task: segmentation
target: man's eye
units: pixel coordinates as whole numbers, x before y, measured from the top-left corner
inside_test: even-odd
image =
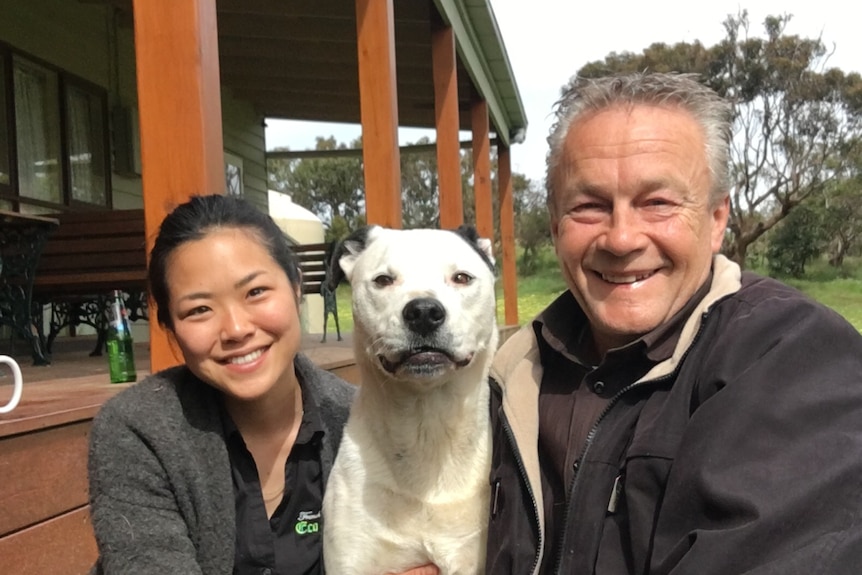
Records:
[[[572,211],[577,212],[594,211],[603,209],[603,205],[597,202],[586,202],[575,205],[572,209]]]
[[[373,283],[378,287],[386,287],[391,286],[394,282],[394,277],[384,274],[379,274],[372,279]]]
[[[471,283],[475,278],[471,275],[465,272],[456,272],[452,278],[452,282],[459,285],[467,285]]]
[[[654,207],[663,207],[671,205],[671,203],[669,200],[662,198],[652,198],[646,202],[647,206]]]

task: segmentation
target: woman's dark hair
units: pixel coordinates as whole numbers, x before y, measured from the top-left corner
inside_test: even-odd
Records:
[[[169,293],[166,276],[167,264],[172,253],[180,246],[188,242],[199,240],[215,229],[230,228],[246,230],[254,234],[272,257],[285,272],[290,282],[295,288],[300,285],[301,278],[297,260],[285,235],[272,218],[244,199],[233,196],[219,195],[192,196],[189,201],[176,207],[162,222],[150,256],[148,275],[150,294],[156,305],[158,323],[172,331],[173,325],[169,310]]]

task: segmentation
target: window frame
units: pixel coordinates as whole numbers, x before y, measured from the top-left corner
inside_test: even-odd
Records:
[[[5,109],[0,109],[0,113],[6,116],[9,143],[10,185],[0,184],[0,201],[11,202],[13,211],[21,211],[23,205],[29,207],[34,213],[64,211],[77,211],[89,209],[112,209],[112,181],[113,169],[110,137],[109,96],[107,89],[32,55],[0,41],[0,58],[3,64],[3,82],[0,89],[4,89]],[[14,57],[26,60],[57,74],[58,85],[56,106],[59,114],[61,187],[61,203],[20,196],[18,167],[18,141],[16,128],[13,61]],[[102,145],[106,204],[96,204],[72,198],[69,144],[68,89],[69,85],[99,99],[102,119],[102,134],[100,140]]]
[[[64,200],[66,205],[75,208],[98,206],[105,209],[112,209],[112,154],[110,136],[110,122],[107,90],[95,84],[71,75],[67,75],[66,79],[61,81],[60,95],[61,105],[61,121],[64,156]],[[69,150],[69,113],[68,89],[70,86],[89,95],[99,98],[100,102],[101,121],[102,127],[101,142],[103,154],[102,163],[104,167],[105,194],[106,204],[95,204],[72,198],[72,180],[71,160]]]
[[[6,129],[8,140],[9,184],[0,183],[0,200],[10,201],[17,210],[18,204],[11,196],[17,196],[18,183],[17,170],[17,137],[14,112],[14,104],[11,100],[10,94],[14,91],[12,61],[12,55],[0,42],[0,60],[2,60],[2,81],[0,87],[4,92],[4,108],[0,108],[0,113],[5,116]]]

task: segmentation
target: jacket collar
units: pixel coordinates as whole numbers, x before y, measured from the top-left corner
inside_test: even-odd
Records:
[[[694,309],[685,323],[677,345],[671,357],[653,367],[640,381],[647,381],[673,373],[691,345],[700,329],[705,316],[714,305],[722,299],[738,291],[741,286],[741,268],[721,254],[714,257],[712,284],[710,290]]]

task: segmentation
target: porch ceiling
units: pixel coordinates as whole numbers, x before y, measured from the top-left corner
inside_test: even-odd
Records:
[[[278,0],[217,0],[221,81],[237,95],[253,101],[266,116],[286,118],[346,122],[360,122],[355,2],[342,0],[316,0],[312,2],[286,2]],[[402,126],[434,126],[434,112],[430,34],[431,4],[427,1],[395,1],[395,32],[397,64],[399,120]],[[468,109],[472,87],[467,74],[462,68],[459,72],[459,100],[463,109]]]
[[[354,123],[360,123],[355,0],[286,1],[282,0],[217,0],[218,31],[221,81],[234,96],[251,101],[264,116],[277,118]],[[430,33],[436,23],[457,21],[455,28],[458,47],[458,88],[461,128],[468,131],[471,127],[470,108],[475,94],[480,93],[488,100],[492,116],[492,128],[507,144],[512,135],[526,128],[526,119],[517,89],[488,0],[469,0],[466,10],[456,2],[427,0],[395,0],[393,4],[399,120],[399,125],[406,127],[433,127],[435,122],[433,78]],[[100,1],[131,10],[131,0],[81,0],[91,2]]]

